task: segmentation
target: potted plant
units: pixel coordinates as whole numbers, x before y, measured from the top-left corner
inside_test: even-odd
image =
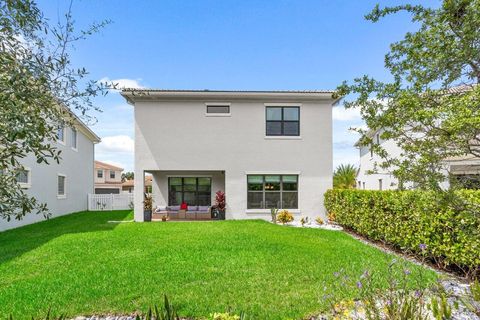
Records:
[[[218,219],[223,220],[225,220],[225,209],[226,205],[225,198],[225,193],[222,191],[217,191],[216,194],[215,203],[215,207],[218,212]]]
[[[163,215],[161,219],[163,222],[166,222],[168,219],[167,215]]]
[[[152,219],[152,215],[153,199],[151,194],[145,194],[144,201],[143,200],[144,206],[144,221],[151,221]]]

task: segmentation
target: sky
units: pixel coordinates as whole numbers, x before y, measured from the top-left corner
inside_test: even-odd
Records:
[[[90,79],[117,82],[120,86],[171,89],[251,90],[303,90],[334,89],[345,80],[349,81],[366,74],[381,80],[389,80],[389,73],[384,67],[384,57],[391,43],[402,39],[406,32],[414,31],[416,27],[406,14],[391,16],[375,24],[363,19],[378,1],[382,6],[402,4],[406,1],[333,0],[270,0],[204,0],[133,1],[123,0],[74,0],[72,8],[77,27],[82,30],[95,21],[110,20],[110,24],[86,40],[77,43],[72,51],[73,66],[86,68],[90,73]],[[117,92],[111,91],[106,97],[96,98],[94,102],[103,112],[90,112],[98,121],[89,127],[103,139],[96,147],[95,158],[133,171],[134,165],[133,151],[134,147],[133,109]],[[357,110],[345,110],[341,104],[333,107],[333,152],[334,168],[340,164],[359,164],[359,154],[354,145],[359,136],[348,128],[364,125]],[[38,0],[38,6],[54,24],[65,13],[70,2],[66,0]],[[425,5],[437,6],[439,1],[421,1]]]

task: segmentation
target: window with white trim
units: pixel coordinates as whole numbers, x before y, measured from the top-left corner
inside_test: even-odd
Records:
[[[62,125],[57,128],[57,141],[63,144],[65,144],[65,127]]]
[[[60,198],[65,198],[66,196],[66,176],[64,175],[58,174],[57,179],[57,196]]]
[[[287,209],[298,209],[298,175],[247,175],[247,209],[268,209],[272,208]]]
[[[19,171],[16,176],[16,180],[22,188],[29,188],[31,185],[31,172],[29,168],[24,168],[24,169]]]
[[[266,106],[266,136],[300,136],[300,107],[280,107]]]
[[[97,178],[103,178],[103,170],[97,170]]]
[[[71,130],[72,144],[72,148],[76,150],[77,150],[78,140],[77,142],[78,136],[76,128],[72,128]]]
[[[111,179],[115,179],[115,171],[111,170],[110,173],[110,177]]]

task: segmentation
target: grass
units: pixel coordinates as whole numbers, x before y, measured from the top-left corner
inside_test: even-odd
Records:
[[[386,270],[393,257],[357,241],[342,232],[284,227],[261,221],[173,222],[163,223],[108,223],[109,220],[124,220],[133,218],[129,211],[111,212],[83,212],[0,233],[0,318],[13,313],[14,318],[27,318],[45,315],[49,307],[55,312],[70,316],[113,313],[117,314],[144,311],[151,305],[163,303],[163,294],[167,294],[182,316],[204,316],[229,309],[237,313],[244,311],[253,319],[270,319],[301,318],[328,308],[323,298],[325,286],[329,288],[338,280],[333,274],[340,270],[352,277],[359,277],[366,268],[378,276],[378,286],[385,285]],[[423,284],[433,281],[435,273],[411,264],[412,277],[421,277]],[[332,290],[337,299],[344,298],[345,292]]]

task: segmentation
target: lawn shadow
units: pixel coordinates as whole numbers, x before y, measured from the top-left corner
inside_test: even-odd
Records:
[[[85,211],[74,213],[25,226],[0,232],[0,265],[26,253],[39,247],[53,239],[66,234],[106,231],[111,231],[117,227],[120,223],[111,223],[108,221],[118,221],[125,220],[131,212],[130,210],[124,210],[120,211],[113,211],[93,212]]]

